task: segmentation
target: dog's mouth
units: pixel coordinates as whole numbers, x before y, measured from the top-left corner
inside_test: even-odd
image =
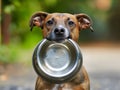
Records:
[[[46,39],[50,41],[61,42],[67,39],[70,39],[72,37],[70,35],[66,37],[61,35],[57,35],[57,36],[50,38],[52,37],[47,36]]]
[[[65,40],[66,39],[70,39],[71,37],[69,30],[65,29],[62,33],[62,30],[61,32],[53,30],[49,35],[48,34],[46,38],[51,41],[61,42]]]

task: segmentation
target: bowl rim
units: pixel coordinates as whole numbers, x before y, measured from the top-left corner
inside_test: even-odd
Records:
[[[44,71],[44,69],[41,65],[39,61],[41,59],[37,58],[39,57],[39,52],[44,44],[45,44],[46,41],[50,41],[46,39],[43,39],[36,47],[33,54],[33,58],[32,62],[33,60],[33,65],[34,69],[38,75],[39,76],[40,76],[48,81],[58,83],[70,80],[71,78],[72,80],[72,76],[73,77],[79,72],[81,67],[82,67],[83,59],[82,54],[80,48],[76,42],[71,39],[67,39],[67,43],[69,41],[70,44],[71,42],[73,47],[74,45],[76,52],[76,54],[78,54],[76,58],[76,62],[78,62],[74,64],[72,68],[73,69],[64,74],[60,75],[55,75],[51,74],[46,71]],[[57,43],[56,41],[55,43]],[[54,41],[53,42],[54,44]],[[76,69],[78,70],[75,70]]]

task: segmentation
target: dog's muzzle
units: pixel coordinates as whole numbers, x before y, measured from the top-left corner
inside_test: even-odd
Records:
[[[47,37],[48,40],[55,41],[59,41],[57,42],[62,41],[66,39],[70,38],[70,30],[69,30],[66,28],[62,26],[58,26],[60,27],[55,27]]]

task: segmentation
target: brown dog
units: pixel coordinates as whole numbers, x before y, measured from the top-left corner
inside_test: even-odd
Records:
[[[36,12],[31,18],[30,23],[31,31],[34,26],[36,26],[41,27],[43,32],[43,37],[48,39],[49,40],[60,42],[61,41],[70,38],[77,42],[78,43],[79,34],[81,30],[84,30],[90,28],[93,32],[91,25],[91,21],[90,17],[84,14],[78,14],[74,15],[66,13],[54,13],[50,14],[43,12]],[[45,80],[38,76],[36,83],[35,90],[90,90],[90,83],[87,72],[86,71],[84,67],[82,66],[81,70],[78,73],[74,79],[68,82],[67,82],[60,84],[56,84],[45,81]]]

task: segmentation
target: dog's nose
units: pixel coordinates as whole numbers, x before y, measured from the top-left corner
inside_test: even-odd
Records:
[[[64,35],[65,31],[65,29],[61,27],[59,28],[55,28],[54,33],[57,35]]]

